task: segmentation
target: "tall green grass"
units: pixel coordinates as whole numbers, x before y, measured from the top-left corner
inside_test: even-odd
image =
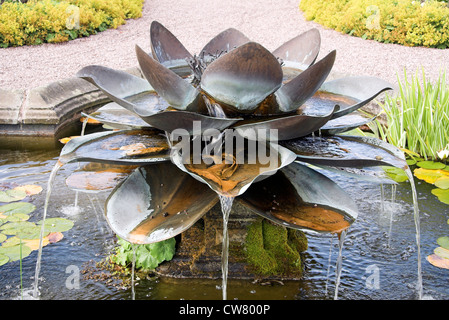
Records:
[[[449,151],[449,87],[446,81],[446,72],[442,72],[437,80],[433,83],[427,80],[424,71],[420,80],[417,73],[408,80],[406,72],[404,72],[404,80],[402,81],[398,78],[399,91],[394,95],[386,95],[384,103],[382,106],[387,118],[387,126],[378,125],[379,133],[383,139],[411,154],[415,153],[426,159],[437,160],[444,160],[447,156],[444,151]]]

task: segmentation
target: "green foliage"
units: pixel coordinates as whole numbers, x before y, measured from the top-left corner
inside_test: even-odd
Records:
[[[106,1],[92,0],[31,0],[26,3],[14,2],[5,2],[0,7],[0,47],[4,48],[12,46],[37,45],[44,43],[54,43],[67,41],[97,33],[110,28],[116,28],[120,25],[124,24],[126,19],[141,17],[144,0],[110,0]]]
[[[383,139],[396,146],[403,149],[408,153],[423,157],[426,160],[446,160],[449,149],[449,86],[446,82],[446,72],[441,74],[434,84],[427,80],[423,71],[421,82],[416,74],[409,82],[406,72],[404,81],[401,81],[398,76],[399,91],[397,95],[392,95],[386,94],[383,109],[387,117],[387,127],[383,127],[379,125],[379,130]]]
[[[118,242],[119,246],[116,250],[115,254],[111,255],[111,261],[122,266],[128,266],[132,264],[134,253],[134,247],[135,249],[135,266],[137,269],[150,270],[154,270],[158,265],[164,261],[170,261],[173,257],[175,253],[176,240],[172,238],[160,242],[149,244],[136,245],[118,237]]]
[[[397,0],[393,1],[389,0],[301,0],[299,7],[305,14],[306,19],[315,21],[327,27],[355,36],[387,43],[396,43],[408,46],[424,46],[444,49],[449,47],[449,8],[446,2],[438,1],[431,1]]]

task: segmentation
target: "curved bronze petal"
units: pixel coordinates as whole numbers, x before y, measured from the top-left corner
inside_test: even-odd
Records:
[[[136,166],[122,165],[115,165],[100,163],[89,163],[84,166],[67,177],[66,181],[66,185],[73,190],[91,193],[99,192],[112,189],[132,173],[136,168]]]
[[[293,67],[297,69],[304,70],[314,63],[318,55],[321,43],[321,39],[319,31],[315,28],[313,28],[299,35],[285,43],[275,50],[273,51],[273,55],[283,60],[285,67]]]
[[[357,128],[361,126],[369,123],[377,117],[367,118],[359,114],[348,114],[348,115],[337,118],[336,119],[332,117],[333,119],[329,121],[320,129],[320,133],[324,135],[333,135],[349,131]]]
[[[121,237],[132,243],[145,244],[157,242],[171,238],[188,229],[217,203],[218,199],[217,195],[206,186],[180,171],[170,162],[165,162],[139,168],[118,186],[107,199],[105,207],[106,218],[113,231]]]
[[[199,134],[208,129],[215,129],[221,131],[229,127],[240,120],[242,118],[221,118],[208,116],[193,112],[185,111],[179,111],[175,110],[173,111],[167,111],[148,116],[140,115],[142,119],[151,126],[170,133],[177,129],[179,129],[191,135],[194,131]]]
[[[324,170],[328,172],[332,172],[358,181],[366,181],[371,183],[384,184],[397,184],[397,182],[390,178],[384,169],[381,166],[371,167],[356,168],[352,167],[336,167],[320,165],[313,165],[313,167]]]
[[[290,112],[297,109],[306,101],[313,96],[323,83],[329,74],[333,66],[337,52],[334,50],[321,60],[314,64],[287,83],[282,86],[275,94],[280,111],[285,112]]]
[[[196,111],[198,108],[200,95],[198,90],[188,82],[169,69],[164,66],[152,58],[144,51],[140,47],[136,45],[136,52],[139,64],[142,72],[155,91],[173,107],[180,110],[185,110]]]
[[[61,163],[82,162],[97,162],[115,164],[144,165],[145,164],[168,160],[170,151],[166,138],[160,131],[153,129],[148,129],[144,130],[134,130],[108,131],[89,134],[71,139],[62,149],[59,160]]]
[[[357,216],[357,207],[351,198],[335,183],[325,176],[303,165],[296,163],[292,163],[271,177],[261,182],[252,185],[245,194],[236,199],[256,213],[278,224],[291,228],[306,231],[339,233],[348,228],[355,220]]]
[[[244,34],[234,28],[230,28],[220,33],[208,42],[201,51],[200,53],[205,55],[205,57],[209,56],[218,55],[224,52],[229,52],[233,49],[250,41]]]
[[[304,104],[304,111],[325,108],[336,104],[340,106],[340,110],[334,114],[333,119],[349,114],[363,106],[369,102],[382,92],[393,89],[390,83],[375,77],[359,76],[357,77],[346,77],[326,82],[322,85],[317,94]]]
[[[151,46],[153,56],[165,67],[170,69],[181,76],[185,76],[190,74],[191,70],[187,61],[193,57],[177,38],[167,29],[160,23],[156,21],[153,21],[150,28]]]
[[[215,160],[207,164],[204,157],[197,162],[190,150],[183,149],[185,145],[181,146],[177,145],[172,149],[171,160],[176,166],[196,179],[206,184],[219,195],[230,197],[235,197],[245,192],[252,183],[262,180],[273,174],[278,170],[288,165],[294,161],[296,157],[294,153],[285,148],[274,144],[263,142],[258,147],[262,152],[258,150],[247,148],[227,153],[226,146],[224,146],[223,158],[220,154],[218,161],[216,161],[217,154],[209,157]],[[253,157],[253,161],[247,160]],[[263,159],[261,156],[263,151]]]
[[[103,91],[110,99],[128,110],[133,112],[136,108],[146,112],[151,112],[151,110],[147,110],[147,102],[154,99],[154,90],[148,82],[141,78],[132,75],[126,72],[96,65],[93,65],[82,68],[75,76],[85,79]]]
[[[340,167],[353,167],[357,168],[373,166],[392,166],[405,169],[408,167],[402,152],[393,146],[378,139],[369,137],[347,136],[313,137],[309,136],[298,139],[294,139],[289,141],[283,141],[282,145],[288,148],[292,151],[297,154],[298,160],[312,164],[333,166]]]
[[[240,125],[238,124],[233,128],[242,136],[248,139],[257,140],[259,129],[263,132],[270,132],[270,130],[276,130],[275,136],[272,137],[270,133],[267,140],[288,140],[305,136],[310,134],[318,130],[330,120],[333,114],[339,107],[335,107],[330,113],[321,116],[317,115],[316,116],[310,115],[296,115],[281,117],[269,120],[259,121],[252,123]]]
[[[257,108],[258,104],[280,87],[282,80],[282,69],[277,59],[267,50],[259,44],[253,42],[249,42],[240,46],[211,63],[204,72],[201,79],[201,88],[216,101],[221,102],[237,109],[243,112],[248,112]]]
[[[112,128],[117,129],[125,129],[140,128],[149,127],[149,124],[144,121],[134,112],[129,111],[118,104],[114,102],[111,102],[98,109],[94,112],[89,114],[81,113],[82,115],[100,122]]]

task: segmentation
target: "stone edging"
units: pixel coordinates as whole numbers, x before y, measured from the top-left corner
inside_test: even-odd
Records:
[[[51,83],[46,86],[34,88],[27,90],[10,90],[0,89],[0,135],[33,136],[55,136],[61,131],[81,118],[81,112],[90,112],[111,100],[96,87],[83,79],[74,77],[67,79],[61,80]],[[125,71],[140,77],[142,76],[138,68],[133,68]]]

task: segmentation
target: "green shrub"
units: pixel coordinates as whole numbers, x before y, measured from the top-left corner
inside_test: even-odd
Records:
[[[6,48],[12,46],[33,45],[62,42],[95,34],[110,28],[115,28],[124,23],[126,19],[141,17],[144,0],[60,0],[31,0],[26,3],[21,3],[16,1],[4,2],[0,7],[0,47]]]
[[[301,0],[299,7],[304,13],[306,19],[315,21],[325,26],[347,34],[386,43],[396,43],[408,46],[422,46],[440,48],[449,48],[449,8],[447,2],[433,0],[424,2],[408,0]]]

